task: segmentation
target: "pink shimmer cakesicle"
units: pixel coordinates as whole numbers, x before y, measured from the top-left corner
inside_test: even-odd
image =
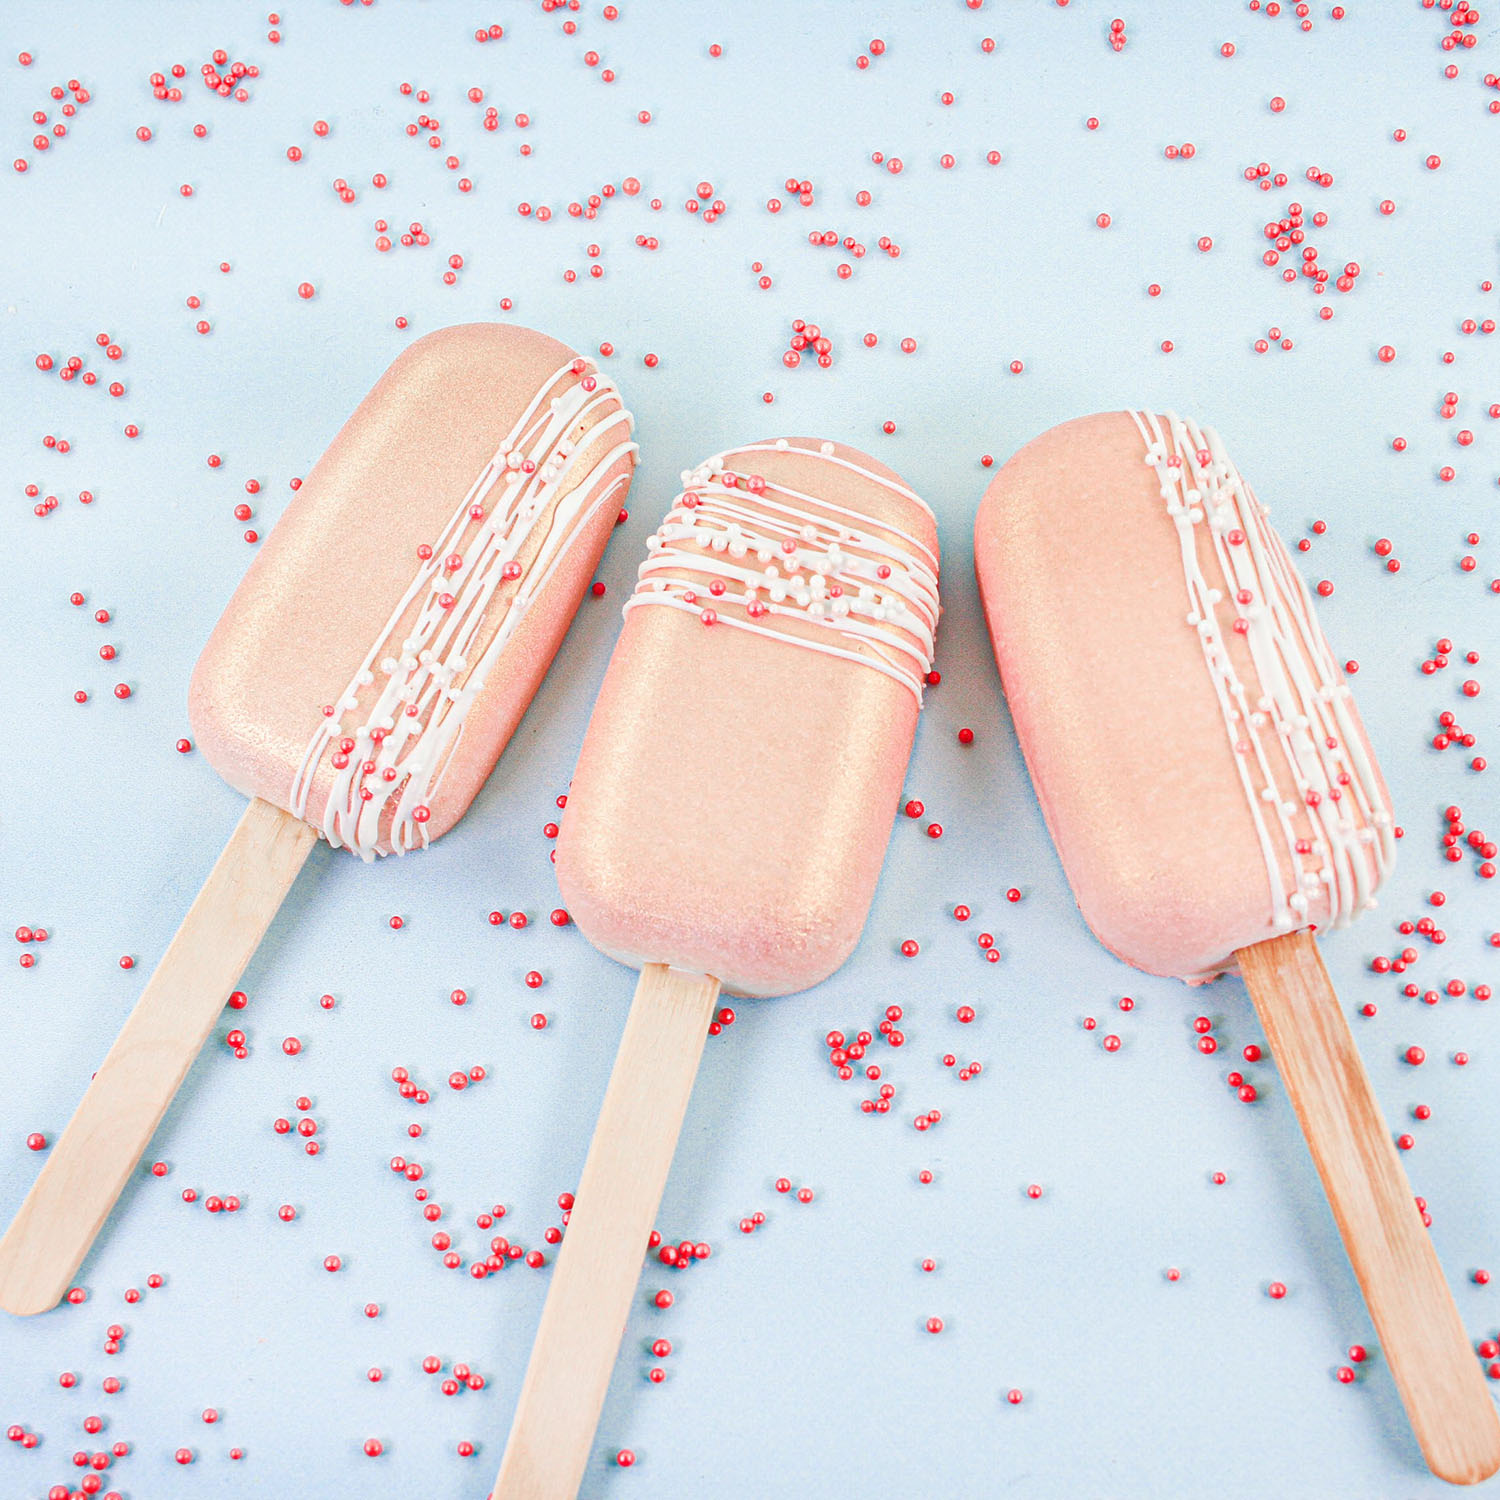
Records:
[[[1390,798],[1342,671],[1317,622],[1312,597],[1260,503],[1213,430],[1174,415],[1124,410],[1082,418],[1052,429],[1015,454],[988,487],[975,524],[976,572],[1008,703],[1046,821],[1083,916],[1104,945],[1138,968],[1200,984],[1233,967],[1243,974],[1321,1177],[1407,1411],[1431,1469],[1451,1482],[1475,1482],[1500,1469],[1500,1422],[1311,934],[1349,922],[1371,905],[1393,862],[1395,834]]]
[[[509,740],[565,635],[617,518],[635,466],[631,419],[614,387],[591,362],[549,337],[520,327],[472,323],[421,338],[395,361],[333,440],[261,548],[205,646],[189,686],[189,714],[199,747],[222,777],[253,799],[0,1245],[0,1306],[20,1314],[44,1311],[60,1299],[317,838],[367,859],[423,847],[460,819]]]
[[[729,450],[684,475],[683,491],[651,540],[581,751],[557,845],[556,868],[565,906],[593,945],[642,972],[557,1262],[493,1500],[572,1500],[584,1469],[719,990],[767,997],[805,989],[830,975],[853,950],[868,914],[901,792],[938,625],[938,545],[932,513],[896,475],[868,455],[832,442],[785,438]]]

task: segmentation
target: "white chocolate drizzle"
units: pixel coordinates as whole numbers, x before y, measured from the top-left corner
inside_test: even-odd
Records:
[[[903,684],[920,701],[930,667],[939,612],[937,558],[926,544],[894,524],[767,479],[745,466],[745,454],[789,452],[841,466],[931,512],[905,485],[839,455],[831,442],[805,449],[782,439],[723,452],[683,475],[683,490],[647,546],[649,552],[625,611],[646,605],[667,606],[698,615],[704,624],[742,630],[865,665]]]
[[[349,683],[310,739],[289,793],[291,810],[314,826],[335,847],[345,843],[367,861],[388,848],[398,853],[426,844],[430,804],[468,714],[501,654],[551,579],[571,544],[629,480],[628,472],[605,484],[609,469],[637,448],[630,438],[633,422],[614,387],[588,360],[574,359],[543,383],[422,558],[415,575]],[[325,762],[334,774],[320,817],[308,818],[309,795]],[[518,560],[545,526],[528,562]],[[374,696],[361,711],[361,692],[373,688]],[[359,712],[359,723],[345,727],[345,716]]]
[[[1394,822],[1376,768],[1354,718],[1351,693],[1316,618],[1312,597],[1260,503],[1227,454],[1217,433],[1174,415],[1132,412],[1181,549],[1188,605],[1185,621],[1200,641],[1267,871],[1271,925],[1280,932],[1307,926],[1321,907],[1334,927],[1343,925],[1369,906],[1394,861]],[[1248,652],[1254,671],[1242,679],[1226,642],[1236,634]],[[1200,540],[1205,529],[1220,581],[1210,581]],[[1287,783],[1296,797],[1282,795]]]

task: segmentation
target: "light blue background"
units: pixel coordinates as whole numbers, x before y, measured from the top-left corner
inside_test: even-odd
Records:
[[[1500,1292],[1468,1277],[1500,1262],[1500,1011],[1465,997],[1430,1010],[1366,968],[1441,885],[1446,948],[1424,951],[1414,978],[1500,983],[1495,888],[1439,858],[1440,808],[1458,800],[1472,825],[1500,826],[1494,781],[1426,748],[1437,712],[1453,707],[1495,758],[1493,703],[1416,670],[1439,636],[1495,656],[1497,340],[1459,334],[1460,318],[1493,316],[1500,131],[1479,78],[1500,61],[1488,5],[1475,51],[1443,54],[1439,13],[1357,0],[1341,23],[1317,0],[1314,32],[1231,5],[1130,6],[1127,51],[1109,51],[1107,5],[701,5],[625,0],[613,25],[587,0],[573,39],[535,5],[294,3],[270,46],[260,5],[7,5],[0,19],[2,159],[19,153],[49,84],[76,75],[94,92],[67,141],[0,185],[0,521],[7,769],[0,823],[0,925],[50,928],[34,971],[0,965],[0,1217],[14,1210],[38,1166],[25,1134],[57,1135],[244,805],[198,756],[176,753],[191,662],[251,554],[230,511],[253,476],[261,528],[406,340],[448,322],[512,314],[588,350],[608,338],[643,450],[631,513],[541,695],[468,820],[428,853],[374,867],[318,850],[246,976],[248,1060],[212,1041],[150,1149],[172,1174],[133,1182],[82,1271],[86,1305],[0,1326],[0,1417],[46,1434],[35,1453],[0,1442],[0,1494],[30,1497],[69,1479],[87,1411],[136,1449],[110,1476],[128,1494],[483,1496],[492,1480],[548,1278],[520,1267],[481,1284],[441,1267],[408,1186],[385,1166],[420,1117],[428,1185],[466,1253],[483,1245],[471,1215],[503,1200],[508,1234],[534,1246],[579,1171],[633,978],[545,919],[556,898],[542,829],[567,778],[643,543],[688,463],[731,443],[780,431],[844,438],[896,465],[941,515],[946,606],[939,665],[908,785],[947,830],[939,843],[901,819],[862,949],[834,980],[802,997],[738,1005],[738,1023],[709,1046],[659,1223],[715,1247],[707,1265],[644,1278],[583,1490],[586,1495],[1335,1496],[1435,1496],[1378,1355],[1351,1388],[1331,1372],[1372,1331],[1272,1067],[1250,1068],[1263,1100],[1247,1109],[1222,1081],[1257,1028],[1238,980],[1198,993],[1130,972],[1091,942],[1069,898],[1019,760],[978,616],[968,536],[985,469],[1051,423],[1105,406],[1167,404],[1218,424],[1290,539],[1326,519],[1304,571],[1338,584],[1321,613],[1339,652],[1358,657],[1360,698],[1409,835],[1382,911],[1323,947],[1347,1006],[1381,1006],[1357,1031],[1391,1125],[1419,1138],[1407,1161],[1471,1334],[1496,1335]],[[1326,325],[1310,292],[1260,265],[1261,225],[1293,197],[1332,216],[1311,238],[1327,267],[1365,270]],[[897,1107],[871,1119],[827,1069],[824,1032],[872,1027],[890,1001],[906,1006],[904,1052],[876,1048]],[[88,354],[103,329],[124,343],[124,401],[34,372],[36,352]],[[475,192],[404,131],[403,78],[425,88]],[[248,105],[207,96],[196,71],[215,45],[262,66]],[[784,371],[779,356],[799,315],[833,337],[836,365]],[[448,1400],[418,1366],[426,1353],[473,1364],[488,1388]],[[270,1127],[306,1091],[323,1128],[315,1161]],[[872,247],[847,283],[806,234],[829,226]],[[645,191],[580,224],[565,203],[633,172]],[[432,246],[377,255],[372,221],[424,222]],[[680,207],[705,176],[730,210],[707,228]],[[817,184],[816,208],[763,209],[792,173]],[[407,1107],[387,1078],[398,1063],[435,1089],[428,1109]],[[152,102],[148,74],[187,64],[183,104]],[[182,1204],[184,1187],[242,1197],[234,1217]],[[662,1388],[643,1380],[653,1336],[674,1341]],[[1293,182],[1262,194],[1240,172],[1263,158]],[[1213,1015],[1222,1051],[1200,1057],[1190,1019]],[[64,498],[45,522],[31,516],[26,481]],[[490,1080],[457,1096],[441,1080],[478,1062]],[[938,1061],[950,1049],[986,1070],[963,1086]],[[1294,353],[1250,351],[1271,324],[1296,339]],[[596,241],[608,274],[564,285]],[[1456,568],[1468,529],[1484,533],[1477,574]],[[157,1269],[167,1285],[127,1308],[121,1293]],[[780,1173],[817,1190],[807,1207],[774,1193]],[[1388,577],[1369,547],[1392,536],[1404,571]],[[492,906],[531,916],[524,933],[486,925]],[[516,217],[520,198],[555,208],[549,225]],[[620,75],[609,87],[581,59],[590,46]],[[866,73],[853,60],[876,34],[889,48]],[[979,930],[995,932],[1005,961],[980,962]],[[1435,415],[1444,389],[1464,396],[1459,422]],[[129,1330],[118,1357],[100,1353],[113,1320]],[[905,159],[900,178],[869,164],[876,149]],[[472,29],[495,19],[507,38],[478,47]],[[505,123],[485,134],[475,83]]]

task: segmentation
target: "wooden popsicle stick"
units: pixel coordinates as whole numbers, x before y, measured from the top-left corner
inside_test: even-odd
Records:
[[[581,1482],[641,1271],[652,1224],[658,1210],[720,986],[719,980],[651,963],[642,970],[559,1254],[491,1500],[573,1500]]]
[[[252,800],[15,1217],[0,1244],[0,1308],[22,1316],[47,1311],[58,1302],[71,1281],[317,839],[312,827],[260,798]]]
[[[1303,930],[1238,950],[1238,962],[1312,1155],[1405,1409],[1430,1469],[1454,1484],[1475,1484],[1500,1470],[1500,1417],[1466,1333],[1312,934]]]

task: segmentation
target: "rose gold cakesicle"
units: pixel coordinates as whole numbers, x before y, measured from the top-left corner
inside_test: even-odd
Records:
[[[266,540],[210,637],[193,673],[188,706],[197,744],[224,778],[253,800],[0,1244],[0,1308],[26,1315],[53,1307],[67,1287],[318,837],[369,858],[423,847],[461,817],[505,747],[562,641],[618,516],[635,464],[630,417],[611,382],[558,341],[523,328],[473,323],[421,338],[395,361],[332,442]]]
[[[867,455],[835,443],[785,438],[729,450],[684,475],[683,491],[652,539],[581,750],[557,844],[556,870],[566,908],[595,947],[642,972],[565,1233],[496,1485],[493,1500],[573,1500],[584,1472],[719,989],[761,997],[807,989],[835,971],[856,945],[872,901],[912,745],[938,619],[938,547],[933,514],[895,474]]]
[[[1297,1114],[1410,1420],[1431,1470],[1453,1483],[1475,1483],[1500,1469],[1500,1422],[1312,935],[1317,927],[1344,925],[1370,906],[1393,861],[1395,833],[1389,795],[1342,672],[1315,618],[1313,601],[1287,550],[1215,432],[1172,414],[1119,411],[1078,419],[1046,432],[1010,459],[987,490],[975,526],[976,572],[1007,698],[1044,815],[1083,916],[1103,944],[1137,968],[1199,984],[1236,965],[1243,975]]]

